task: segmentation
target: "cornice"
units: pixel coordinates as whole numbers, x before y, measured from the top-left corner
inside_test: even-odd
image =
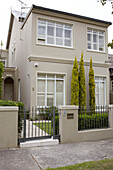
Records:
[[[71,66],[74,62],[74,60],[70,59],[58,58],[48,57],[36,56],[32,55],[28,57],[29,62],[34,61],[47,62],[54,63],[67,64],[71,64]],[[96,67],[100,67],[109,68],[109,64],[105,63],[101,63],[93,62],[93,66]],[[84,66],[90,66],[90,62],[86,61],[84,61]],[[78,63],[79,65],[79,60]]]

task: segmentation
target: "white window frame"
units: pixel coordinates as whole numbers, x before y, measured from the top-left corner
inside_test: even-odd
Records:
[[[99,105],[95,105],[98,106],[106,106],[106,77],[103,77],[95,76],[95,84],[97,81],[99,86],[98,89],[99,87],[99,92],[97,93],[95,90],[95,96],[98,94],[99,96]],[[100,83],[101,83],[104,82],[104,94],[105,98],[104,96],[104,102],[105,104],[104,105],[100,105]],[[103,82],[101,79],[100,81],[100,78],[104,78]],[[99,80],[96,80],[96,78],[99,78]]]
[[[42,37],[42,40],[44,42],[46,43],[44,43],[38,42],[38,38],[39,39],[41,40],[41,38],[38,34],[38,27],[39,25],[43,25],[44,24],[39,24],[39,22],[38,22],[37,27],[37,44],[46,45],[59,47],[72,48],[73,48],[73,26],[74,25],[70,24],[66,23],[68,24],[64,23],[66,24],[62,23],[53,21],[42,19],[39,18],[38,20],[39,21],[40,20],[45,21],[45,38]],[[54,36],[49,36],[53,38],[54,38],[54,44],[51,44],[47,43],[47,36],[48,38],[47,31],[47,27],[49,22],[53,22],[54,24]],[[57,45],[56,43],[56,39],[61,37],[57,37],[56,34],[56,28],[60,28],[57,26],[56,25],[58,24],[62,24],[62,27],[61,27],[63,30],[63,34],[61,38],[63,40],[63,44],[61,45]],[[66,30],[70,30],[71,32],[71,38],[66,38],[64,35],[65,31]],[[71,45],[69,46],[67,46],[64,44],[66,39],[68,40],[69,39],[71,41]],[[66,26],[70,26],[72,28],[65,28]]]
[[[40,94],[45,94],[45,105],[46,107],[50,107],[51,106],[47,106],[47,80],[53,80],[55,82],[54,85],[54,92],[53,93],[54,97],[53,106],[56,106],[56,81],[58,80],[62,80],[63,82],[63,105],[65,105],[65,75],[63,74],[59,74],[49,73],[45,73],[37,72],[37,87],[36,85],[37,89],[37,97],[39,93]],[[38,80],[45,80],[45,92],[38,92]],[[45,74],[45,78],[38,77],[38,74]],[[47,74],[48,76],[49,74],[54,75],[54,78],[47,78]],[[56,78],[57,75],[60,75],[64,77],[62,78]],[[44,106],[38,106],[37,104],[37,108],[40,107],[41,108],[42,107],[43,109]]]
[[[105,31],[101,30],[93,29],[88,27],[87,30],[87,50],[90,51],[103,52],[105,52]],[[99,36],[103,36],[103,41],[104,39],[103,46],[103,50],[101,50],[103,51],[99,50],[99,44],[100,46],[99,41]],[[97,31],[97,35],[96,33],[97,37],[97,43],[96,43],[93,41],[93,37],[94,33],[92,32]],[[97,45],[97,49],[96,51],[93,47],[93,44],[98,44]],[[91,36],[91,41],[88,41],[88,34],[92,35]],[[88,43],[92,44],[91,45],[91,49],[88,48]],[[89,34],[88,30],[92,30],[91,31]],[[100,34],[100,32],[103,32],[103,34]]]

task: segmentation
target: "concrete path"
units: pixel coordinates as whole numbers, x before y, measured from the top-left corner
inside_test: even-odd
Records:
[[[17,149],[13,148],[15,149],[6,149],[0,150],[0,170],[40,170],[40,169],[37,162],[35,160],[27,149],[15,148]]]
[[[14,149],[0,150],[0,170],[39,170],[40,168],[44,169],[48,167],[54,168],[57,167],[65,166],[88,161],[95,161],[104,159],[108,158],[109,159],[113,158],[113,139],[109,140],[107,140],[92,142],[85,142],[69,144],[61,144],[53,146],[36,147],[28,148],[20,148]]]
[[[47,136],[50,135],[44,131],[32,123],[38,123],[40,122],[38,121],[32,121],[26,120],[26,138],[31,137]],[[44,121],[40,121],[41,124],[43,122],[44,125],[45,121],[43,120]],[[21,136],[23,137],[23,132],[22,130]],[[49,122],[47,121],[46,121],[47,123]]]
[[[50,167],[52,168],[59,167],[76,164],[76,163],[80,163],[88,161],[94,161],[101,160],[106,158],[110,159],[113,158],[113,139],[111,140],[106,140],[94,142],[85,142],[69,144],[62,144],[54,146],[52,146],[29,148],[29,152],[33,155],[34,158],[38,163],[42,169],[44,169]]]

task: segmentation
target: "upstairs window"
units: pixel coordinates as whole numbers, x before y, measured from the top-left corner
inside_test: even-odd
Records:
[[[38,43],[43,44],[49,45],[60,46],[66,47],[70,47],[74,46],[72,44],[72,25],[64,24],[56,22],[53,22],[45,20],[39,19],[38,22]]]
[[[87,49],[90,50],[99,51],[104,52],[105,50],[105,32],[103,31],[101,31],[93,29],[88,28],[87,31]]]

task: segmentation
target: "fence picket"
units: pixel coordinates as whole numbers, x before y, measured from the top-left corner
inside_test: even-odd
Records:
[[[108,128],[109,126],[109,124],[105,122],[108,122],[109,116],[109,107],[105,106],[96,106],[95,108],[91,108],[91,107],[85,110],[83,109],[85,108],[79,108],[78,115],[78,130],[96,129],[101,128]]]

